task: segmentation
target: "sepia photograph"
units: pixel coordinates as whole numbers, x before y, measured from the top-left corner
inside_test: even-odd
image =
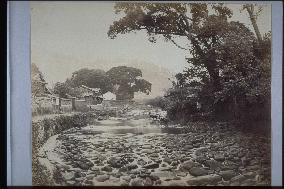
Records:
[[[271,7],[269,3],[246,4],[241,2],[235,3],[151,2],[97,2],[31,1],[30,6],[31,28],[31,68],[32,152],[32,185],[37,186],[271,186]]]

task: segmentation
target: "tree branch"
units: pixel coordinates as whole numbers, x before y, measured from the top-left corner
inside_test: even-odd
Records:
[[[169,39],[174,45],[181,49],[186,50],[190,50],[188,49],[183,47],[176,43],[173,39]]]

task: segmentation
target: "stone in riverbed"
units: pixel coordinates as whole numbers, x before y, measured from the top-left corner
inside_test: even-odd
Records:
[[[159,180],[155,181],[156,186],[157,185],[159,185],[163,182],[160,180]]]
[[[153,172],[150,174],[150,178],[153,180],[163,179],[164,180],[168,179],[172,180],[175,176],[176,177],[174,173],[169,171],[162,171],[160,172]]]
[[[171,164],[172,160],[171,159],[166,157],[166,158],[163,159],[163,161],[169,164]]]
[[[126,166],[127,170],[137,169],[139,167],[135,164],[130,164]]]
[[[252,171],[254,171],[260,169],[260,166],[258,165],[255,165],[251,166],[247,166],[246,169]]]
[[[76,164],[78,167],[84,170],[87,170],[91,168],[94,164],[92,162],[88,161],[77,161]]]
[[[202,156],[198,156],[194,159],[199,163],[203,163],[208,159],[206,157]]]
[[[126,165],[126,162],[123,162],[121,158],[111,157],[107,162],[109,163],[111,167],[117,168],[121,168],[125,163]]]
[[[121,180],[120,186],[129,186],[129,182],[128,182],[124,180],[122,182]]]
[[[92,179],[97,175],[94,174],[90,174],[86,176],[87,181],[88,180]]]
[[[155,158],[159,157],[159,154],[157,153],[153,153],[149,155],[150,157]]]
[[[98,175],[98,176],[94,178],[93,183],[97,181],[99,182],[103,182],[109,179],[111,177],[108,175]]]
[[[238,175],[234,177],[230,180],[233,182],[241,182],[245,180],[247,178],[243,175]]]
[[[222,178],[226,181],[230,180],[232,178],[237,175],[235,171],[231,170],[227,170],[225,171],[221,171],[220,170],[219,175],[223,177]]]
[[[222,165],[221,163],[215,160],[205,160],[203,163],[204,165],[208,167],[212,170],[217,170],[221,169]]]
[[[192,185],[200,185],[215,184],[222,180],[221,176],[214,174],[210,175],[200,176],[199,177],[191,178],[187,181],[187,184]]]
[[[132,179],[136,178],[136,175],[134,174],[130,174],[130,176]]]
[[[174,166],[176,166],[180,163],[178,161],[174,161],[169,165]]]
[[[186,161],[184,163],[180,164],[179,170],[184,171],[189,171],[192,167],[196,167],[200,166],[200,164],[196,162],[194,162],[190,160]]]
[[[208,173],[208,171],[201,167],[192,167],[189,171],[190,174],[194,176],[201,176],[209,174]]]
[[[133,186],[143,186],[143,180],[139,178],[135,178],[131,180],[130,185]]]
[[[112,170],[113,169],[109,166],[104,166],[106,167],[102,167],[101,170],[102,171],[111,172]]]
[[[144,186],[152,186],[153,185],[153,181],[148,177],[147,176],[144,182]]]
[[[126,181],[129,182],[130,182],[131,178],[130,176],[122,176],[121,179]]]
[[[75,178],[76,181],[81,182],[85,179],[81,177],[79,178]]]
[[[77,182],[76,181],[70,180],[65,183],[68,185],[73,185]]]
[[[77,178],[81,177],[85,177],[87,175],[84,173],[80,170],[80,171],[75,172],[75,177]]]
[[[162,162],[161,167],[167,167],[167,165],[163,163]]]
[[[159,168],[159,164],[157,163],[149,163],[151,164],[144,165],[143,168],[150,169],[152,169]]]
[[[127,172],[127,170],[128,172],[127,167],[123,166],[125,167],[118,168],[120,169],[117,171],[122,172]]]
[[[185,145],[183,148],[183,150],[188,151],[186,150],[190,150],[194,147],[191,145]]]
[[[216,154],[215,156],[214,154],[214,159],[217,161],[224,161],[225,159],[224,155],[222,154]]]
[[[143,145],[142,148],[145,149],[152,149],[152,146],[150,145]]]
[[[75,173],[73,172],[65,172],[63,173],[62,174],[62,175],[64,179],[64,180],[69,181],[67,180],[71,180],[75,178]]]
[[[151,149],[145,149],[141,150],[141,154],[142,153],[150,154],[155,153],[155,150]]]
[[[240,186],[252,186],[256,184],[256,181],[252,179],[248,179],[244,181],[243,181]]]
[[[97,167],[92,167],[91,170],[97,172],[99,171],[99,168]]]
[[[178,171],[176,172],[176,176],[178,176],[184,177],[188,174],[186,172]]]
[[[256,174],[253,172],[246,172],[248,173],[244,173],[243,175],[250,179],[255,178]]]

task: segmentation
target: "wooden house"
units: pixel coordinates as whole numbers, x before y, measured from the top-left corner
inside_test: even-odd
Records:
[[[88,105],[94,105],[102,103],[103,99],[102,94],[100,88],[91,88],[84,85],[81,85],[80,87],[82,90],[82,95],[81,95],[83,99],[87,102]]]

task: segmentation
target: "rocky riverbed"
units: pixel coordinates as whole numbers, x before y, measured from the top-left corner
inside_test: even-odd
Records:
[[[169,185],[173,186],[202,185],[235,186],[270,185],[270,142],[269,138],[252,134],[235,131],[228,127],[224,126],[214,127],[214,129],[192,130],[174,126],[172,127],[166,127],[145,117],[136,116],[134,120],[128,112],[128,116],[122,117],[110,117],[105,120],[97,120],[96,124],[80,128],[72,128],[49,138],[39,151],[39,162],[50,170],[56,185],[83,185],[87,186],[100,185],[136,186]]]

